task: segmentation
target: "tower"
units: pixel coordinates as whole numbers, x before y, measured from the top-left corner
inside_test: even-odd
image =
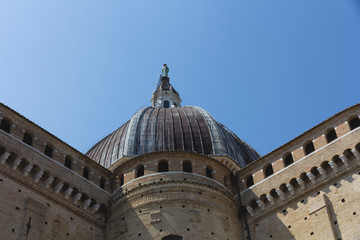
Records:
[[[166,76],[161,76],[160,79],[161,81],[154,92],[153,92],[151,100],[152,106],[152,107],[157,108],[168,108],[181,107],[181,101],[182,101],[179,94],[173,87],[170,83],[170,79]]]

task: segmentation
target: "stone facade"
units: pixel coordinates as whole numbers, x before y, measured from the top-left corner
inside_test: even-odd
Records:
[[[107,169],[97,163],[6,106],[0,104],[0,213],[1,239],[59,239],[123,240],[216,239],[220,240],[255,239],[359,239],[360,195],[360,105],[355,105],[337,114],[291,141],[245,167],[226,156],[205,156],[194,152],[178,151],[162,151],[123,157]]]

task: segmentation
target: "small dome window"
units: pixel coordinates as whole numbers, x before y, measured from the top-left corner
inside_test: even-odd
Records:
[[[83,177],[87,179],[89,179],[89,171],[85,166],[83,169]]]
[[[184,161],[183,164],[183,172],[193,173],[192,172],[192,165],[190,161]]]
[[[105,182],[103,178],[101,176],[100,181],[99,185],[101,187],[99,188],[105,189]]]
[[[136,174],[136,178],[140,177],[144,175],[144,167],[145,166],[141,165],[137,167]]]
[[[210,167],[206,167],[206,175],[207,177],[212,179],[213,177],[213,172],[211,168]]]
[[[158,168],[158,172],[167,172],[169,171],[168,162],[166,161],[163,161],[159,162]]]
[[[169,105],[169,101],[165,100],[164,103],[164,108],[169,108],[170,104]]]

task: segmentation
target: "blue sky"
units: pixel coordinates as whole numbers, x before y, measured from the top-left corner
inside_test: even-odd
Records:
[[[82,152],[127,121],[140,107],[150,105],[151,94],[163,63],[168,63],[170,80],[174,87],[180,92],[184,105],[194,105],[202,107],[263,155],[273,150],[338,112],[359,102],[360,50],[360,1],[356,0],[230,0],[226,1],[210,0],[170,0],[66,1],[21,1],[5,0],[0,2],[0,78],[1,88],[0,101],[7,105]]]

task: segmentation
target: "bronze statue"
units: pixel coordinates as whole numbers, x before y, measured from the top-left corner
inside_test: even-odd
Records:
[[[169,67],[168,68],[167,64],[163,64],[162,73],[162,77],[168,77]]]

